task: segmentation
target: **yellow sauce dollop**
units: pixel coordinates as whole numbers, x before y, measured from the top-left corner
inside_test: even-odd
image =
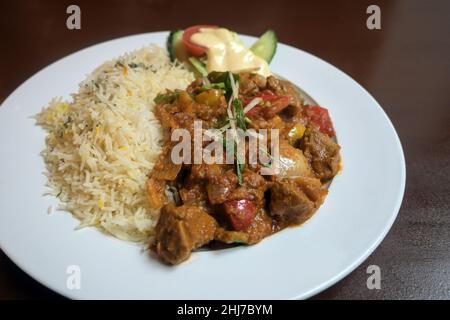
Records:
[[[224,28],[201,28],[199,31],[191,36],[190,41],[195,44],[207,48],[207,61],[206,68],[208,72],[217,71],[229,71],[234,72],[245,71],[249,71],[260,74],[266,77],[271,75],[268,64],[265,60],[257,56],[244,46],[236,34]]]

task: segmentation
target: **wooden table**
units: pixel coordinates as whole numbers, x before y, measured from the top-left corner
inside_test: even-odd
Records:
[[[0,27],[2,48],[0,52],[0,101],[4,100],[17,86],[40,69],[64,56],[87,46],[113,38],[139,33],[180,28],[199,23],[212,23],[225,26],[244,34],[258,35],[270,27],[277,31],[280,41],[310,52],[335,65],[368,89],[383,107],[397,129],[404,149],[407,166],[407,181],[405,197],[397,220],[386,238],[378,248],[361,266],[339,283],[314,298],[321,299],[450,299],[450,40],[450,1],[425,1],[415,0],[393,1],[278,1],[179,1],[148,0],[124,1],[44,1],[30,0],[26,1],[2,1],[0,5]],[[12,263],[4,254],[0,252],[0,298],[60,298],[33,280]],[[73,3],[79,5],[82,13],[81,30],[67,30],[66,25],[66,7]],[[381,7],[381,30],[369,30],[366,26],[366,8],[374,2]],[[369,290],[366,285],[368,265],[380,266],[382,278],[382,290]]]

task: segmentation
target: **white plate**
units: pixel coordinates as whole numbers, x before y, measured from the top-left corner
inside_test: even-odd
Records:
[[[77,222],[69,213],[57,212],[48,216],[47,207],[58,204],[56,199],[41,196],[45,190],[44,163],[39,154],[44,147],[45,132],[36,125],[32,117],[55,96],[67,97],[78,89],[78,84],[90,72],[104,61],[151,43],[164,44],[167,32],[157,32],[121,38],[96,45],[70,55],[50,65],[29,79],[8,97],[0,108],[0,247],[21,269],[54,291],[71,298],[182,299],[272,299],[307,298],[332,285],[352,271],[369,256],[385,236],[395,219],[403,197],[405,182],[405,164],[401,145],[392,124],[377,102],[364,89],[348,76],[333,66],[303,51],[281,44],[271,65],[273,71],[297,84],[321,105],[329,108],[342,150],[344,170],[333,182],[325,202],[318,212],[303,226],[289,229],[274,235],[257,245],[217,251],[195,253],[189,261],[175,267],[168,267],[150,257],[137,246],[104,235],[92,228],[74,231]],[[81,271],[81,289],[69,290],[66,284],[68,277],[67,268],[72,265],[79,266]],[[242,36],[245,42],[250,45],[256,38]]]

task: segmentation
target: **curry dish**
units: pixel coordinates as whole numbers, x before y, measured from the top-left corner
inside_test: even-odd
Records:
[[[272,175],[261,175],[262,164],[253,165],[240,163],[238,158],[234,164],[174,164],[170,157],[174,144],[168,137],[165,142],[162,153],[148,179],[147,192],[151,209],[161,209],[152,249],[165,263],[177,264],[187,260],[193,250],[215,241],[226,243],[255,244],[266,237],[287,227],[301,224],[313,215],[323,202],[327,192],[327,184],[340,170],[340,148],[336,141],[333,125],[325,108],[307,105],[298,91],[290,82],[271,76],[265,77],[259,74],[248,72],[235,73],[225,72],[212,72],[206,77],[199,77],[184,90],[167,91],[156,97],[155,115],[169,135],[176,129],[186,129],[194,135],[194,121],[201,120],[203,129],[219,128],[230,121],[229,113],[230,105],[233,110],[235,123],[242,129],[279,129],[279,173]],[[234,97],[231,92],[230,80],[239,84]]]

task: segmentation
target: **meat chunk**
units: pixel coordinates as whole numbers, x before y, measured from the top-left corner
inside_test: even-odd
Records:
[[[205,189],[204,184],[198,182],[196,183],[189,183],[185,184],[182,188],[179,189],[179,193],[183,204],[191,204],[202,205],[206,202],[207,198]]]
[[[292,225],[297,225],[302,223],[312,216],[312,215],[322,203],[327,193],[322,187],[320,180],[313,178],[301,177],[303,178],[291,179],[284,179],[275,181],[271,188],[270,209],[270,214],[277,222],[281,228]]]
[[[176,164],[172,161],[171,156],[171,148],[165,147],[163,151],[160,155],[151,174],[151,178],[155,179],[160,180],[172,181],[176,179],[181,169],[182,165],[180,164]]]
[[[209,164],[203,163],[201,164],[195,164],[191,166],[191,170],[189,178],[189,182],[204,180],[213,179],[218,176],[221,176],[223,173],[223,166],[213,163],[215,164]]]
[[[165,194],[166,183],[165,181],[153,178],[149,178],[149,179],[146,184],[146,187],[148,202],[151,209],[159,209],[167,202],[167,198]]]
[[[301,107],[303,100],[299,92],[293,85],[293,84],[288,81],[278,79],[273,76],[267,77],[267,88],[272,91],[277,95],[284,96],[288,96],[290,100],[290,105],[297,107]]]
[[[324,181],[331,179],[337,174],[340,168],[340,152],[339,154],[340,146],[325,134],[319,131],[317,127],[313,126],[308,126],[306,130],[303,138],[300,144],[300,148],[303,150],[305,155],[308,159],[315,173],[316,177]]]
[[[212,204],[219,204],[223,203],[228,200],[229,194],[238,186],[238,181],[237,177],[231,169],[221,174],[215,175],[209,175],[208,182],[206,188],[208,196],[209,202]]]
[[[246,73],[240,73],[240,85],[239,89],[241,94],[248,95],[253,95],[257,93],[266,86],[266,78],[258,74],[249,73],[245,72]]]
[[[208,214],[200,207],[192,205],[184,205],[176,208],[173,204],[168,204],[162,208],[160,217],[156,227],[156,240],[154,250],[163,261],[170,264],[177,264],[189,258],[191,251],[208,243],[213,240],[216,229],[216,220]]]
[[[228,200],[232,200],[247,199],[254,201],[259,207],[264,198],[264,193],[267,189],[267,181],[260,175],[250,170],[247,169],[243,171],[242,177],[243,183],[237,188],[232,191],[229,195]]]

